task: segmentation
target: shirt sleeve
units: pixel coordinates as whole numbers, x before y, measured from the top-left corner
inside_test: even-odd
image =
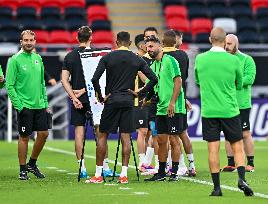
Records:
[[[197,55],[195,62],[195,66],[194,70],[195,76],[195,81],[198,86],[200,86],[198,72],[198,57]]]
[[[241,90],[243,86],[243,75],[242,66],[239,60],[237,58],[236,62],[237,60],[236,64],[237,64],[236,68],[237,66],[236,73],[236,81],[235,79],[236,84],[236,88],[237,90]]]
[[[14,107],[19,111],[20,111],[23,109],[23,105],[19,98],[15,89],[14,86],[16,82],[17,78],[17,73],[18,73],[16,60],[13,58],[9,58],[7,66],[6,81],[6,87],[8,95]]]
[[[72,68],[70,57],[69,58],[70,54],[69,52],[65,57],[63,63],[63,65],[62,70],[66,70],[70,72],[71,72],[71,66]]]
[[[256,66],[254,61],[252,57],[250,57],[250,56],[246,58],[245,64],[244,67],[245,65],[243,72],[243,86],[245,86],[252,85],[254,82],[256,74]]]
[[[45,106],[45,108],[48,108],[48,102],[46,89],[44,75],[45,77],[45,71],[43,62],[41,57],[40,56],[41,66],[42,71],[41,69],[42,76],[41,77],[42,94],[44,100]]]
[[[170,60],[170,66],[169,64],[171,75],[173,79],[178,76],[181,76],[181,72],[179,64],[177,60],[171,57]]]

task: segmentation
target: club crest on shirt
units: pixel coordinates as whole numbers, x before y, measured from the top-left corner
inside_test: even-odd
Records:
[[[35,64],[38,65],[39,64],[38,60],[35,60]]]
[[[139,120],[139,123],[142,124],[143,124],[143,120]]]

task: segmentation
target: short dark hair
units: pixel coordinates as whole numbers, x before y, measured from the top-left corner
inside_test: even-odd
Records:
[[[152,35],[150,36],[145,39],[145,43],[149,42],[153,42],[161,44],[160,40],[156,37],[156,36]]]
[[[176,32],[175,34],[174,30],[169,30],[165,32],[163,36],[163,41],[162,41],[164,46],[171,47],[173,47],[176,43]]]
[[[175,32],[176,36],[182,37],[183,35],[183,33],[181,31],[177,30],[172,30]]]
[[[158,33],[158,32],[156,28],[154,27],[147,27],[144,31],[144,36],[147,31],[152,31],[156,32],[157,35]]]
[[[129,43],[130,41],[130,36],[129,32],[123,31],[122,31],[118,33],[117,36],[117,41],[123,43],[121,42]]]
[[[89,40],[92,35],[92,30],[88,27],[90,26],[83,26],[79,28],[78,31],[77,37],[79,42],[81,43],[85,43],[85,42],[89,41]]]
[[[34,36],[34,40],[35,38],[35,33],[31,30],[23,30],[20,35],[20,39],[22,40],[24,35],[26,34],[30,34],[30,35]]]
[[[135,39],[135,44],[137,48],[139,48],[139,44],[142,42],[144,42],[144,34],[140,34],[136,36]]]

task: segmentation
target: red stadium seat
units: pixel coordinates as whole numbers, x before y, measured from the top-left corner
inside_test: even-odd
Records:
[[[61,8],[62,6],[62,0],[40,0],[41,7],[57,7]]]
[[[167,23],[166,24],[168,29],[172,29],[181,31],[182,32],[190,32],[190,23],[188,19],[181,18],[175,17],[177,18],[167,19]]]
[[[94,6],[89,6],[87,10],[88,20],[88,22],[91,22],[95,20],[108,20],[108,12],[109,14],[108,10],[106,6],[98,5],[92,5]]]
[[[95,31],[94,33],[93,31],[92,38],[92,44],[114,44],[114,37],[112,32],[110,31]]]
[[[49,41],[49,33],[47,31],[41,30],[35,30],[36,41],[38,44],[43,43],[48,43]]]
[[[210,33],[210,32],[212,28],[212,24],[213,24],[211,20],[212,19],[206,18],[196,18],[191,21],[191,29],[193,36],[194,36],[199,33]]]
[[[65,8],[68,7],[78,7],[85,8],[86,3],[85,0],[65,0],[62,2],[62,6]]]
[[[38,12],[40,9],[40,1],[38,0],[20,0],[19,3],[19,5],[17,6],[22,7],[34,7]]]
[[[58,30],[53,30],[55,31],[51,31],[50,36],[49,43],[62,44],[71,43],[71,36],[70,32],[66,31]]]
[[[17,0],[0,0],[0,6],[5,7],[9,7],[13,9],[13,11],[16,10],[19,5],[19,1]]]
[[[166,19],[168,19],[176,17],[184,18],[188,18],[188,12],[186,7],[185,6],[175,5],[170,5],[165,7],[164,12]]]
[[[182,44],[182,46],[181,44],[179,49],[186,51],[189,50],[189,44],[185,43]]]
[[[255,11],[259,8],[268,7],[268,0],[251,0],[251,5],[254,12],[257,12]]]
[[[77,31],[73,31],[71,34],[71,39],[70,43],[75,44],[79,43],[78,42],[76,38],[77,36]]]

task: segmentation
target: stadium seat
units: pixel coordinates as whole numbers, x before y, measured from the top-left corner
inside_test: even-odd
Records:
[[[71,36],[70,32],[66,31],[54,30],[55,31],[51,31],[49,38],[49,43],[62,44],[70,43],[71,41]]]
[[[85,8],[86,3],[85,0],[65,0],[63,1],[62,2],[62,6],[63,8],[70,7],[76,7]]]
[[[66,25],[66,29],[70,31],[77,30],[79,27],[87,25],[87,21],[85,19],[77,18],[70,18],[66,20],[65,19]]]
[[[36,18],[37,14],[36,8],[34,7],[30,7],[26,6],[28,7],[18,7],[16,13],[16,15],[17,19],[26,18]]]
[[[175,5],[169,5],[164,8],[164,12],[166,19],[169,19],[174,17],[187,18],[188,18],[187,8],[185,6]]]
[[[88,20],[90,22],[91,22],[95,20],[108,20],[108,10],[106,6],[96,5],[91,5],[93,6],[89,6],[87,10]]]
[[[105,5],[106,1],[104,0],[86,0],[86,6],[93,5]]]
[[[166,25],[168,29],[172,29],[181,31],[182,32],[190,32],[190,23],[188,19],[178,18],[173,18],[171,19],[167,19]]]
[[[189,19],[198,18],[205,18],[209,17],[209,12],[207,8],[207,7],[191,6],[189,7],[188,8],[188,15]]]
[[[245,18],[240,18],[238,19],[237,20],[237,30],[239,33],[242,32],[249,31],[256,32],[257,30],[256,23],[253,19]]]
[[[227,6],[228,4],[228,0],[206,0],[207,5],[208,7],[217,6]]]
[[[50,31],[55,30],[65,30],[66,28],[66,22],[64,20],[52,18],[47,18],[43,20],[42,21],[43,29]]]
[[[95,20],[97,21],[93,21],[91,25],[91,29],[94,31],[99,30],[111,30],[111,22],[108,20]]]
[[[183,43],[180,47],[179,49],[182,50],[187,51],[189,48],[189,44],[187,43]]]
[[[77,31],[73,31],[72,33],[71,31],[71,36],[70,43],[75,44],[79,43],[78,42],[76,38],[77,36]]]
[[[18,31],[8,31],[4,30],[6,31],[0,31],[0,41],[5,42],[10,42],[19,43],[20,37],[20,32]]]
[[[20,30],[24,30],[28,29],[33,30],[41,30],[43,27],[41,22],[39,22],[41,21],[34,18],[22,18],[18,20],[19,24],[19,26]]]
[[[208,18],[195,18],[197,19],[192,19],[191,22],[191,28],[193,36],[194,36],[199,33],[204,33],[208,32],[208,34],[211,30],[212,28],[212,21]]]
[[[266,18],[262,18],[257,21],[258,23],[259,28],[261,32],[267,32],[268,30],[268,17]]]
[[[257,19],[267,18],[268,16],[268,7],[266,8],[258,8],[256,11],[255,15]]]
[[[0,18],[10,18],[10,20],[13,16],[12,12],[13,12],[11,7],[0,7]]]
[[[40,0],[40,3],[41,7],[56,7],[61,8],[62,6],[62,0]]]
[[[184,4],[184,0],[161,0],[162,6],[165,7],[169,5],[183,5]]]
[[[85,14],[85,9],[80,7],[66,7],[64,11],[65,17],[65,19],[74,18],[76,18],[85,19],[86,13]]]
[[[268,43],[268,32],[262,32],[261,35],[261,39],[262,43]]]
[[[213,27],[222,27],[226,33],[236,33],[237,31],[237,24],[235,19],[231,18],[217,18],[215,19],[214,19],[213,23]]]
[[[191,43],[192,41],[192,34],[189,32],[184,32],[183,35],[183,42],[186,43]]]
[[[16,21],[12,20],[8,18],[1,18],[0,21],[0,30],[3,31],[18,31],[19,29],[19,23]]]
[[[252,16],[253,13],[250,7],[249,7],[242,5],[235,5],[230,8],[232,13],[232,16],[235,18],[239,18],[243,17],[241,18],[245,17],[252,18],[253,14]]]
[[[230,7],[237,6],[245,6],[249,8],[251,4],[250,3],[251,0],[229,0],[229,3]]]
[[[243,43],[248,44],[256,43],[260,43],[260,39],[261,40],[258,33],[251,31],[245,31],[247,32],[242,32],[238,34],[238,37],[241,44]]]
[[[112,32],[110,31],[95,31],[94,33],[93,31],[92,38],[92,43],[95,44],[114,44],[114,37]]]
[[[33,7],[35,8],[38,13],[40,9],[40,1],[38,0],[20,0],[19,3],[18,7]]]
[[[202,7],[206,6],[206,0],[186,0],[185,3],[187,7],[191,6],[195,6]]]
[[[15,11],[19,5],[19,1],[17,0],[0,0],[0,6],[3,7],[9,7],[13,9],[13,11]]]
[[[48,43],[49,41],[49,33],[47,31],[41,30],[34,30],[36,36],[36,40],[38,44],[43,43]]]
[[[216,5],[209,7],[209,9],[210,17],[214,19],[214,18],[227,17],[231,17],[231,15],[230,8],[225,6],[217,5]]]
[[[255,13],[257,9],[260,8],[264,7],[268,7],[268,0],[252,0],[251,3],[252,8]]]
[[[208,45],[209,41],[210,32],[205,32],[203,33],[204,32],[196,34],[196,36],[194,38],[194,42],[197,43],[207,43]]]
[[[61,17],[61,13],[60,8],[53,6],[55,7],[50,7],[51,6],[47,7],[43,7],[42,6],[40,15],[41,19],[51,18],[58,19],[62,18]]]

